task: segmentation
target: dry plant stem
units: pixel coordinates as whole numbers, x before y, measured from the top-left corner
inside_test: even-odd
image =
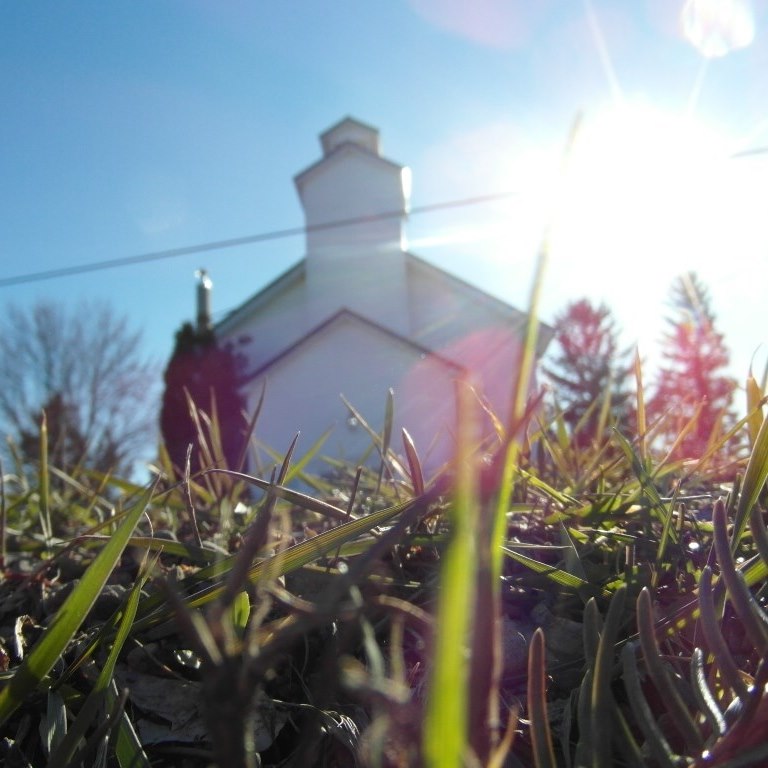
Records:
[[[276,502],[276,496],[268,489],[259,514],[247,532],[243,546],[237,557],[219,604],[222,610],[232,604],[236,596],[243,588],[247,582],[250,565],[256,555],[266,544],[269,538],[270,525]],[[278,474],[276,476],[274,469],[270,480],[270,485],[281,485],[285,480],[290,462],[299,437],[297,433],[290,445]]]
[[[349,500],[347,507],[347,519],[351,521],[355,502],[363,469],[363,466],[358,466],[354,478]],[[335,559],[339,558],[341,547],[339,547],[336,552]],[[330,569],[330,560],[328,566]]]
[[[205,720],[213,746],[215,760],[220,768],[257,768],[257,758],[246,742],[257,680],[249,671],[247,663],[241,655],[225,655],[216,643],[215,635],[225,636],[221,626],[209,628],[200,614],[189,611],[181,598],[167,582],[161,580],[158,584],[175,613],[178,629],[204,661],[201,671],[202,697]]]
[[[191,455],[193,447],[191,443],[187,446],[185,465],[184,481],[183,483],[185,504],[189,517],[196,545],[202,548],[202,543],[196,518],[196,514],[190,488]]]

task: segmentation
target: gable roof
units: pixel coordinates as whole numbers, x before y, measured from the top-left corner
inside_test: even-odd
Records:
[[[515,323],[524,323],[527,315],[507,302],[493,296],[462,279],[434,265],[409,251],[406,255],[408,269],[421,274],[428,279],[428,285],[437,281],[450,289],[467,297],[470,301],[482,304],[499,316],[500,320]],[[215,330],[218,335],[225,335],[272,302],[279,300],[280,296],[304,281],[306,277],[306,258],[303,258],[277,277],[230,312],[216,324]],[[541,355],[553,337],[554,331],[548,324],[540,323],[537,351]],[[354,315],[364,318],[349,310],[341,309]],[[424,350],[432,352],[427,347],[423,346]],[[416,342],[412,342],[417,346],[422,346]],[[334,315],[325,322],[332,320]]]
[[[216,324],[215,331],[220,334],[226,334],[232,328],[265,305],[305,279],[306,267],[306,259],[303,258],[247,299],[240,305],[232,310]]]
[[[408,252],[406,256],[409,269],[417,270],[422,273],[432,281],[439,281],[456,291],[464,294],[472,301],[481,303],[506,320],[515,323],[524,323],[527,319],[527,313],[477,287],[453,274],[442,269],[412,253]],[[539,355],[543,354],[554,334],[554,329],[546,323],[540,322],[537,349]]]
[[[318,336],[326,332],[341,321],[350,320],[378,333],[392,342],[410,350],[415,354],[421,356],[429,356],[439,361],[447,367],[455,370],[457,374],[464,370],[460,364],[391,330],[349,309],[341,309],[316,326],[297,341],[290,345],[257,369],[249,373],[243,380],[243,384],[261,377],[274,365],[291,355]]]

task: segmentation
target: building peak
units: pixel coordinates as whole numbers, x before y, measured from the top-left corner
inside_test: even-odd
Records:
[[[328,156],[340,146],[349,143],[357,145],[376,155],[380,155],[379,130],[352,117],[345,117],[320,135],[320,140],[324,156]]]

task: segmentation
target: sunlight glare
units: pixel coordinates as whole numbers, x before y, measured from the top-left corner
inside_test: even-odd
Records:
[[[719,214],[717,205],[722,189],[721,181],[727,156],[724,143],[715,133],[693,119],[669,113],[641,104],[628,104],[586,121],[574,147],[565,184],[564,198],[553,237],[554,245],[565,248],[575,256],[578,252],[642,265],[646,270],[667,265],[670,253],[690,253],[697,245],[704,227],[710,226]]]
[[[688,0],[681,13],[681,23],[684,35],[689,42],[706,58],[715,58],[724,56],[733,50],[749,46],[753,42],[755,31],[754,16],[750,0]]]
[[[550,237],[551,279],[564,287],[572,298],[584,295],[600,296],[614,308],[628,339],[650,349],[660,333],[662,321],[659,312],[673,277],[693,268],[703,274],[734,249],[734,201],[731,194],[727,151],[724,140],[715,131],[687,116],[666,112],[643,103],[626,103],[585,121],[575,142],[563,184],[563,190]]]

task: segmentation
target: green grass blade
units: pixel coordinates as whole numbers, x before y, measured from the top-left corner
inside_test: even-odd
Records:
[[[122,611],[117,632],[106,661],[70,729],[66,737],[50,757],[48,768],[67,768],[81,738],[85,736],[88,728],[96,716],[99,706],[103,704],[108,690],[113,678],[116,662],[131,629],[139,602],[142,587],[146,581],[146,575],[135,582]]]
[[[726,511],[724,503],[719,499],[715,504],[713,511],[713,528],[715,549],[722,579],[725,583],[729,599],[751,642],[762,656],[768,654],[768,634],[764,614],[746,585],[742,575],[740,575],[733,560],[728,544]]]
[[[646,744],[651,756],[661,768],[674,768],[678,765],[675,754],[658,725],[657,717],[651,710],[643,691],[635,657],[635,646],[631,643],[627,643],[622,650],[623,681],[628,695],[628,700],[636,721],[646,740]]]
[[[204,471],[203,475],[222,473],[249,483],[277,497],[310,511],[339,520],[345,521],[349,519],[349,515],[347,511],[302,493],[247,474],[226,470],[213,468]]]
[[[131,536],[128,542],[128,546],[156,552],[184,559],[198,565],[209,565],[222,559],[222,551],[205,547],[201,547],[183,542],[158,537],[142,536]],[[98,534],[85,534],[76,540],[87,546],[96,546],[106,542],[112,537]],[[68,542],[64,545],[69,547],[72,542]]]
[[[45,411],[43,411],[40,424],[39,469],[39,513],[42,532],[46,543],[46,547],[50,547],[51,540],[53,535],[50,513],[50,479],[48,457],[48,439],[47,420]]]
[[[761,512],[758,506],[754,506],[750,514],[750,528],[756,548],[764,563],[768,566],[768,531],[763,521]]]
[[[727,731],[727,724],[717,703],[716,697],[708,685],[703,652],[701,648],[696,647],[693,651],[691,661],[691,685],[701,712],[705,715],[713,734],[721,736]]]
[[[286,484],[297,478],[304,480],[308,478],[303,474],[306,467],[319,453],[321,449],[333,431],[334,427],[328,427],[301,457],[296,462],[292,462],[287,469],[284,480],[282,484]],[[265,445],[262,445],[263,450],[276,462],[283,464],[285,456]],[[292,442],[292,448],[296,444]]]
[[[657,569],[663,562],[667,544],[671,541],[676,542],[678,537],[673,525],[673,503],[665,503],[662,499],[651,476],[644,465],[641,457],[636,454],[628,440],[619,432],[615,430],[615,435],[623,452],[632,465],[633,471],[641,485],[643,492],[650,501],[652,506],[657,512],[663,524],[662,534],[659,540],[656,558]]]
[[[757,440],[763,420],[763,416],[764,394],[759,384],[750,370],[745,387],[747,399],[747,422],[750,445],[752,448]]]
[[[427,698],[427,711],[423,734],[426,765],[430,768],[464,768],[468,740],[469,662],[467,655],[468,634],[472,621],[474,566],[476,555],[475,535],[477,512],[475,457],[473,453],[475,425],[472,393],[461,382],[457,388],[458,431],[456,465],[456,486],[451,512],[452,534],[442,560],[435,638],[434,663]]]
[[[507,547],[502,547],[503,554],[513,559],[537,573],[545,575],[548,579],[561,586],[576,591],[582,590],[588,594],[599,594],[606,597],[612,595],[611,591],[597,586],[573,574],[548,564],[542,563],[532,558],[526,556]]]
[[[40,732],[44,750],[49,754],[57,749],[67,736],[67,719],[65,702],[58,691],[49,690],[47,698],[47,710],[40,723]]]
[[[422,499],[412,499],[361,518],[353,518],[350,522],[334,527],[251,566],[248,572],[248,579],[255,584],[266,572],[277,577],[296,570],[333,552],[340,546],[369,532],[376,527],[387,523],[399,515],[422,503]],[[220,579],[233,568],[237,556],[230,556],[215,564],[202,569],[192,576],[177,583],[178,588],[187,591],[212,579],[219,579],[215,584],[203,588],[184,599],[187,607],[199,607],[207,604],[221,595],[226,587]],[[156,595],[143,600],[138,612],[139,618],[134,625],[134,633],[173,618],[173,611],[163,596]],[[279,561],[279,570],[273,571],[275,561]]]
[[[69,644],[96,600],[114,567],[119,560],[131,534],[152,497],[153,488],[149,488],[142,497],[127,514],[109,541],[88,568],[80,581],[62,605],[51,623],[17,669],[9,682],[0,692],[0,724],[4,723],[48,674]]]
[[[615,652],[615,646],[622,620],[627,590],[626,585],[618,588],[611,601],[599,641],[594,663],[593,684],[591,695],[591,727],[593,734],[597,734],[606,727],[617,728],[618,724],[615,717],[616,702],[611,691],[611,685]],[[593,765],[597,768],[610,768],[613,764],[611,738],[594,738]]]
[[[491,567],[492,573],[496,579],[501,577],[503,558],[500,550],[506,531],[506,516],[512,497],[514,486],[514,477],[521,448],[520,430],[524,429],[526,406],[535,361],[538,335],[538,310],[547,258],[548,244],[546,234],[537,261],[536,271],[529,301],[527,325],[516,382],[514,382],[511,400],[510,428],[512,434],[508,433],[500,486],[497,499],[492,536]]]
[[[648,588],[644,587],[637,600],[637,622],[644,663],[670,715],[673,725],[684,739],[690,750],[700,752],[703,746],[703,739],[675,683],[669,670],[662,659],[662,654],[655,637],[654,618],[651,595]]]
[[[386,465],[391,442],[394,414],[394,389],[388,388],[387,395],[384,421],[381,440],[381,461],[378,474],[376,493],[380,492],[383,476]]]
[[[577,701],[577,717],[579,737],[574,756],[574,763],[577,767],[591,765],[594,751],[593,736],[591,729],[590,707],[591,703],[591,693],[593,681],[593,672],[591,663],[586,670],[579,689]]]
[[[115,755],[121,768],[151,768],[151,764],[145,752],[131,720],[127,713],[123,711],[120,717],[120,721],[114,743],[114,749]],[[113,679],[107,692],[107,708],[112,711],[118,704],[120,697],[115,681]]]
[[[424,491],[424,482],[421,464],[415,445],[411,436],[404,427],[402,431],[402,436],[404,448],[409,467],[410,474],[414,495],[421,495]]]
[[[533,635],[529,651],[528,670],[528,715],[530,723],[530,730],[534,759],[534,765],[538,768],[557,768],[549,723],[546,696],[545,640],[542,628],[538,628]]]
[[[723,680],[743,702],[749,697],[747,687],[740,674],[738,667],[720,630],[712,590],[712,571],[708,565],[703,568],[699,582],[699,593],[700,625],[708,648],[714,656]]]
[[[764,419],[762,423],[749,458],[742,485],[737,507],[731,543],[731,551],[735,553],[746,525],[751,510],[757,501],[768,476],[768,419]]]
[[[588,668],[593,670],[595,665],[603,625],[602,618],[599,612],[595,598],[591,597],[586,603],[583,615],[583,625],[582,630],[585,659]]]

